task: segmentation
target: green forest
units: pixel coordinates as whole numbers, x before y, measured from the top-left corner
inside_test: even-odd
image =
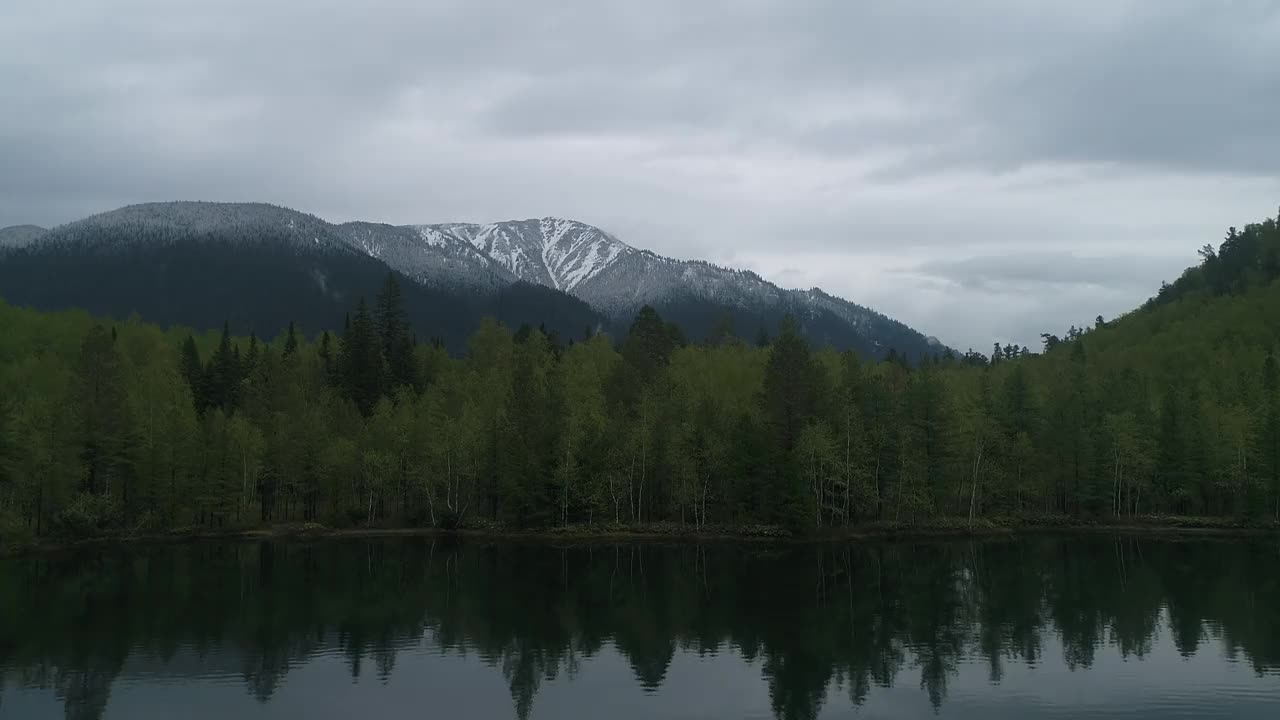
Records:
[[[1158,515],[1208,516],[1260,523],[1280,519],[1280,373],[1275,352],[1280,326],[1280,236],[1276,218],[1230,230],[1222,244],[1200,249],[1201,260],[1142,307],[1122,317],[1045,336],[1043,352],[997,344],[991,355],[947,353],[912,364],[895,352],[878,362],[811,346],[792,321],[784,321],[771,337],[740,339],[727,330],[711,342],[692,343],[649,307],[640,312],[623,338],[585,333],[575,339],[486,320],[471,338],[464,357],[453,357],[437,343],[416,343],[433,329],[410,327],[394,276],[369,304],[359,301],[341,332],[289,331],[274,339],[160,328],[135,318],[116,323],[79,312],[44,313],[0,304],[0,535],[7,541],[143,532],[217,530],[296,522],[331,526],[540,527],[668,524],[693,529],[766,526],[804,534],[882,521],[907,525],[1017,517],[1099,520]]]

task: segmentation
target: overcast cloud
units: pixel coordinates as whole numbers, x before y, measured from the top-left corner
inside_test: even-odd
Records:
[[[1029,3],[988,1],[867,3],[829,0],[453,2],[201,0],[7,0],[0,5],[0,224],[56,224],[129,203],[171,199],[258,200],[284,204],[335,221],[358,219],[405,223],[567,216],[600,225],[636,246],[753,269],[784,286],[818,286],[896,317],[956,347],[986,349],[994,341],[1034,344],[1039,333],[1130,310],[1195,259],[1196,247],[1220,240],[1226,228],[1274,215],[1280,202],[1280,4],[1268,0]]]

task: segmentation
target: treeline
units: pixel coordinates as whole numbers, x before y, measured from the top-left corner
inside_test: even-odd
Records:
[[[342,332],[307,341],[295,330],[271,341],[161,330],[136,320],[108,327],[81,313],[43,314],[0,305],[0,510],[6,535],[248,525],[284,521],[451,526],[489,522],[522,527],[574,524],[674,522],[691,526],[765,524],[805,531],[879,520],[913,523],[936,518],[1048,513],[1086,518],[1158,514],[1216,515],[1258,520],[1280,516],[1280,371],[1273,351],[1280,326],[1280,287],[1264,271],[1280,242],[1274,219],[1247,229],[1254,261],[1231,261],[1253,280],[1194,292],[1067,336],[1041,357],[1018,351],[925,359],[913,368],[895,353],[882,363],[811,347],[792,322],[784,321],[773,339],[749,344],[731,336],[693,345],[652,309],[642,310],[624,337],[591,336],[570,340],[524,326],[514,332],[490,320],[473,335],[465,358],[452,358],[437,344],[415,343],[392,276],[371,309],[360,303]],[[1199,272],[1243,246],[1232,239]]]

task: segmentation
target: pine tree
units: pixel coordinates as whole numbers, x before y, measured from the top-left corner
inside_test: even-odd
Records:
[[[220,407],[227,415],[236,407],[241,374],[237,357],[239,351],[233,347],[228,323],[224,323],[224,329],[217,349],[211,358],[205,373],[208,385],[208,398],[210,405]]]
[[[317,353],[322,363],[326,379],[332,380],[334,367],[333,353],[331,336],[328,331],[323,331]]]
[[[369,416],[384,393],[385,373],[383,357],[377,332],[363,297],[359,303],[355,316],[351,320],[349,330],[342,340],[338,361],[339,371],[344,391],[365,416]]]
[[[809,500],[800,486],[800,473],[795,450],[801,433],[815,417],[824,391],[820,379],[820,368],[816,365],[807,342],[800,334],[795,319],[789,316],[782,321],[779,334],[771,348],[766,366],[761,400],[762,410],[770,429],[776,456],[771,464],[772,474],[769,491],[770,510],[776,520],[790,526],[806,526],[812,519]]]
[[[242,373],[243,379],[247,379],[251,376],[257,365],[260,354],[260,348],[255,334],[251,333],[249,338],[248,349],[243,361]]]
[[[287,334],[283,350],[283,357],[288,358],[297,353],[298,349],[298,341],[296,335],[295,323],[291,320],[288,326]]]
[[[735,325],[733,315],[727,311],[723,311],[717,316],[710,340],[710,344],[717,345],[723,345],[733,342],[736,338]]]
[[[416,386],[412,333],[407,318],[400,287],[394,272],[390,272],[377,299],[375,319],[382,353],[386,361],[390,383],[394,386]]]
[[[511,394],[507,411],[516,431],[510,447],[500,450],[514,454],[515,472],[507,474],[502,501],[504,513],[517,525],[540,525],[552,522],[552,483],[555,476],[554,470],[557,424],[551,389],[553,355],[548,340],[540,331],[533,331],[525,343],[516,345],[512,356]]]
[[[640,388],[651,384],[669,363],[670,357],[678,343],[678,339],[672,332],[671,328],[652,307],[646,305],[639,312],[632,324],[622,348],[622,358],[628,374]]]
[[[209,405],[207,380],[198,349],[193,336],[188,335],[183,343],[180,362],[180,372],[190,388],[194,406],[197,412],[202,412]]]
[[[126,458],[125,450],[129,441],[129,421],[123,363],[110,333],[100,325],[94,325],[82,341],[77,373],[76,404],[82,424],[80,430],[81,455],[86,471],[84,490],[93,494],[111,494],[113,481],[126,481],[124,466]],[[114,488],[122,491],[127,497],[127,488]]]

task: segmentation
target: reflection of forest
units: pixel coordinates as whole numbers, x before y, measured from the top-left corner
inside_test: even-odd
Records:
[[[999,681],[1004,663],[1036,661],[1047,633],[1059,633],[1068,665],[1088,668],[1098,647],[1111,643],[1126,655],[1144,655],[1165,616],[1172,641],[1185,654],[1210,641],[1246,657],[1256,670],[1280,667],[1280,598],[1274,543],[1197,541],[1177,542],[1098,537],[1065,542],[1042,537],[1004,542],[769,547],[716,544],[707,546],[605,545],[567,549],[537,546],[451,544],[441,541],[338,541],[312,544],[204,544],[4,561],[0,569],[0,663],[10,684],[56,688],[70,718],[99,718],[115,678],[135,672],[175,677],[221,671],[242,676],[250,693],[267,701],[287,671],[323,651],[341,651],[353,673],[391,674],[398,649],[426,637],[444,650],[479,654],[509,681],[517,717],[527,717],[541,678],[551,678],[612,642],[631,663],[639,685],[659,688],[677,648],[698,653],[731,646],[759,662],[778,718],[811,718],[837,685],[856,705],[880,687],[914,673],[936,707],[944,701],[948,679],[962,659],[985,661],[993,681]]]

